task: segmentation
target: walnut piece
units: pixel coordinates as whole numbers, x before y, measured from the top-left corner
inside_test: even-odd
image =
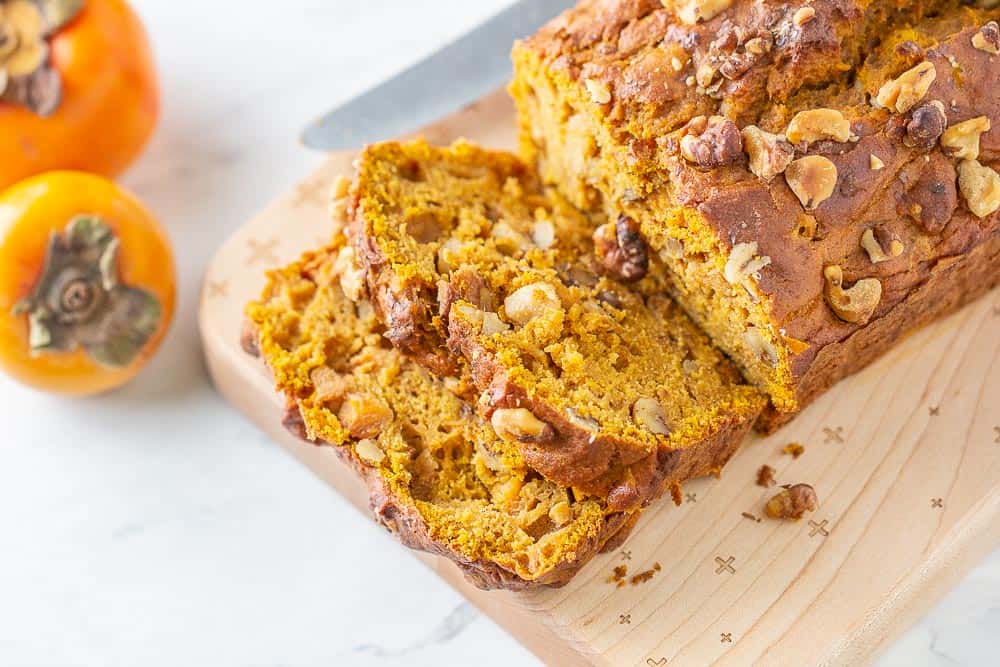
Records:
[[[335,409],[339,408],[341,401],[351,388],[348,378],[325,366],[315,368],[310,374],[310,379],[315,387],[314,400],[319,403],[331,403],[335,405]]]
[[[334,263],[333,272],[339,276],[339,283],[342,290],[349,299],[356,302],[365,297],[365,270],[359,264],[353,247],[349,245],[341,248]]]
[[[591,433],[597,433],[600,429],[600,423],[594,418],[583,416],[576,410],[572,408],[566,408],[565,413],[568,421],[576,427]]]
[[[387,457],[375,439],[369,438],[364,438],[355,443],[355,452],[362,461],[371,465],[376,466],[383,462]]]
[[[846,322],[863,325],[867,323],[881,300],[882,287],[880,281],[875,278],[869,278],[858,280],[850,289],[843,289],[843,273],[841,267],[837,265],[828,265],[824,270],[824,275],[826,282],[824,291],[826,299],[831,308],[838,317]]]
[[[976,33],[972,36],[972,43],[975,48],[993,55],[1000,55],[1000,24],[996,21],[991,21],[986,24]]]
[[[694,25],[701,21],[708,21],[729,7],[732,0],[661,0],[661,4],[676,15],[683,24]]]
[[[798,9],[793,16],[793,20],[794,24],[801,27],[810,21],[814,19],[816,13],[814,7],[806,6]]]
[[[758,470],[757,474],[756,485],[767,488],[775,484],[775,480],[774,476],[776,472],[774,468],[765,464]]]
[[[978,160],[980,149],[980,141],[981,133],[991,130],[991,122],[987,116],[979,116],[956,124],[946,130],[941,137],[941,144],[947,153],[958,159],[969,160]]]
[[[866,251],[872,263],[878,263],[890,260],[901,255],[905,249],[902,242],[897,239],[891,239],[889,246],[889,253],[887,254],[876,237],[873,229],[869,228],[863,233],[860,243],[861,247]]]
[[[686,134],[680,139],[680,153],[686,160],[703,168],[710,169],[735,163],[741,159],[743,150],[741,134],[735,123],[721,116],[713,116],[709,118],[698,116],[691,120],[685,128]]]
[[[886,163],[874,154],[870,154],[869,161],[869,165],[871,170],[880,170],[884,168]]]
[[[507,319],[517,324],[523,325],[536,318],[561,309],[561,302],[553,286],[542,282],[538,282],[521,287],[507,296],[504,302],[505,311]]]
[[[944,105],[939,99],[917,105],[912,111],[910,118],[906,125],[906,134],[904,138],[904,145],[926,151],[932,150],[947,127],[947,118]]]
[[[568,502],[564,501],[559,501],[553,505],[549,510],[548,515],[550,519],[558,528],[570,522],[574,516]]]
[[[649,267],[649,249],[641,234],[638,223],[628,216],[620,215],[616,223],[608,223],[597,228],[593,236],[595,254],[608,274],[627,282],[639,281],[647,274]]]
[[[925,60],[905,72],[895,79],[888,81],[882,85],[876,97],[876,102],[879,106],[893,110],[899,113],[905,113],[917,104],[926,94],[936,77],[936,69],[932,63]]]
[[[608,85],[601,81],[592,78],[588,78],[583,82],[588,91],[593,102],[602,105],[611,102],[611,93]]]
[[[530,411],[524,408],[501,408],[494,411],[490,421],[493,428],[497,435],[505,439],[523,442],[541,442],[551,439],[555,434],[554,429],[547,423],[539,419]]]
[[[776,366],[779,360],[779,356],[774,344],[765,339],[759,328],[755,327],[749,327],[742,335],[743,341],[751,351],[755,353],[756,357],[765,361],[772,366]]]
[[[377,437],[388,422],[393,419],[394,413],[389,407],[379,400],[370,396],[350,392],[345,398],[338,412],[338,419],[351,436],[358,439]]]
[[[794,157],[794,150],[792,146],[777,135],[765,131],[751,124],[743,129],[741,135],[749,160],[749,168],[752,173],[766,182],[770,182],[776,175],[783,173]]]
[[[750,277],[759,278],[759,271],[772,263],[769,256],[758,257],[758,246],[756,241],[735,244],[731,252],[723,271],[726,281],[733,285],[745,285]]]
[[[818,499],[815,490],[809,485],[800,483],[788,487],[773,497],[767,504],[765,509],[766,513],[770,518],[796,520],[801,519],[805,512],[812,512],[818,507]]]
[[[796,144],[802,141],[809,143],[827,139],[846,143],[851,137],[851,124],[838,109],[818,108],[799,112],[791,120],[786,131],[786,136],[789,142]]]
[[[632,417],[636,424],[644,428],[654,434],[663,435],[669,435],[671,430],[667,421],[666,414],[662,406],[655,398],[644,397],[636,400],[632,408]]]
[[[809,155],[793,161],[787,167],[785,173],[786,181],[793,192],[807,210],[813,210],[832,195],[836,186],[838,177],[836,165],[826,157],[815,155]]]
[[[555,228],[551,221],[544,219],[540,219],[533,223],[531,227],[531,238],[535,245],[543,250],[551,248],[555,241]]]
[[[959,188],[966,200],[966,204],[971,212],[979,218],[983,218],[989,216],[1000,208],[1000,174],[991,168],[981,164],[976,160],[963,160],[958,167],[958,180]]]

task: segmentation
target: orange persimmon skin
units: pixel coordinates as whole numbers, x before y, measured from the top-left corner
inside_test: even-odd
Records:
[[[0,369],[20,382],[47,392],[70,395],[94,394],[120,386],[135,376],[154,354],[170,326],[175,304],[176,280],[173,256],[168,238],[154,217],[135,197],[103,177],[77,172],[50,172],[28,179],[0,193]],[[14,305],[29,294],[41,275],[50,235],[63,232],[70,220],[82,214],[99,216],[110,227],[120,242],[118,274],[124,284],[146,290],[160,302],[161,314],[157,329],[134,361],[126,367],[114,368],[100,365],[83,351],[30,353],[27,315],[12,313]]]
[[[0,102],[0,190],[32,175],[55,169],[76,169],[113,177],[125,170],[139,155],[152,134],[159,115],[159,91],[154,61],[144,27],[125,0],[86,0],[82,11],[74,20],[55,34],[50,41],[52,65],[62,78],[62,98],[56,111],[48,117],[41,117],[19,105]]]

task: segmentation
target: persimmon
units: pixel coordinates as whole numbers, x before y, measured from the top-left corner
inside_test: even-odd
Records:
[[[125,0],[0,0],[0,189],[30,176],[54,169],[78,169],[112,177],[123,171],[137,158],[153,132],[159,113],[159,90],[153,59],[144,27]]]
[[[169,241],[155,218],[135,197],[102,176],[64,171],[38,175],[0,192],[0,369],[23,383],[45,391],[73,395],[93,394],[116,387],[132,379],[154,354],[168,328],[173,314],[176,286],[174,263]]]

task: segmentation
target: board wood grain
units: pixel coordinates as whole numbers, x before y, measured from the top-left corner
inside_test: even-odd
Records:
[[[451,562],[420,553],[427,565],[550,665],[854,665],[866,663],[910,625],[977,562],[1000,543],[1000,293],[996,290],[947,319],[912,335],[882,360],[836,387],[771,438],[751,436],[720,478],[686,484],[681,506],[664,501],[648,510],[628,541],[616,551],[597,557],[564,588],[524,594],[479,591],[465,582]],[[238,346],[243,306],[261,292],[265,269],[291,262],[303,251],[328,241],[327,194],[336,175],[350,176],[352,154],[333,154],[324,165],[228,239],[207,268],[199,314],[206,359],[218,389],[231,403],[366,513],[366,492],[330,448],[311,446],[288,435],[280,425],[281,404],[259,361],[246,356]],[[465,137],[493,147],[513,147],[513,109],[501,91],[421,132],[434,143]],[[776,491],[755,485],[756,472],[763,463],[775,467],[778,484],[806,482],[817,488],[820,509],[797,524],[762,518],[763,504]],[[660,568],[648,582],[620,587],[608,582],[613,567],[626,564],[630,576],[658,564]],[[793,440],[806,448],[798,459],[780,451]]]

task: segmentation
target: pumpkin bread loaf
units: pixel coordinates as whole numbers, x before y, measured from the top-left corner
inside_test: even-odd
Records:
[[[352,220],[349,230],[377,312],[386,325],[389,340],[459,387],[468,375],[478,392],[477,407],[500,437],[516,447],[528,466],[549,479],[573,488],[578,497],[598,497],[618,511],[642,506],[668,488],[677,495],[682,481],[720,470],[766,402],[667,296],[660,261],[647,254],[636,230],[625,219],[603,225],[599,241],[605,261],[600,265],[594,256],[593,223],[556,195],[543,191],[534,172],[509,154],[483,150],[463,142],[443,150],[417,142],[370,145],[362,154],[352,194]],[[610,265],[619,279],[606,277]]]
[[[511,91],[518,105],[522,154],[575,205],[631,219],[666,267],[669,289],[712,340],[737,362],[748,379],[768,393],[774,407],[761,422],[773,428],[841,378],[869,364],[907,332],[971,300],[1000,281],[1000,11],[997,2],[820,0],[808,2],[755,2],[739,0],[585,0],[514,48],[515,78]]]
[[[450,558],[462,568],[468,579],[480,587],[516,589],[564,583],[601,548],[620,542],[637,519],[638,512],[615,512],[597,499],[578,498],[568,489],[541,478],[466,405],[435,377],[388,344],[368,302],[347,299],[340,285],[343,262],[337,261],[343,241],[272,273],[261,300],[247,308],[254,335],[252,349],[262,356],[291,409],[286,424],[301,437],[331,446],[353,467],[367,486],[374,515],[408,546]]]

